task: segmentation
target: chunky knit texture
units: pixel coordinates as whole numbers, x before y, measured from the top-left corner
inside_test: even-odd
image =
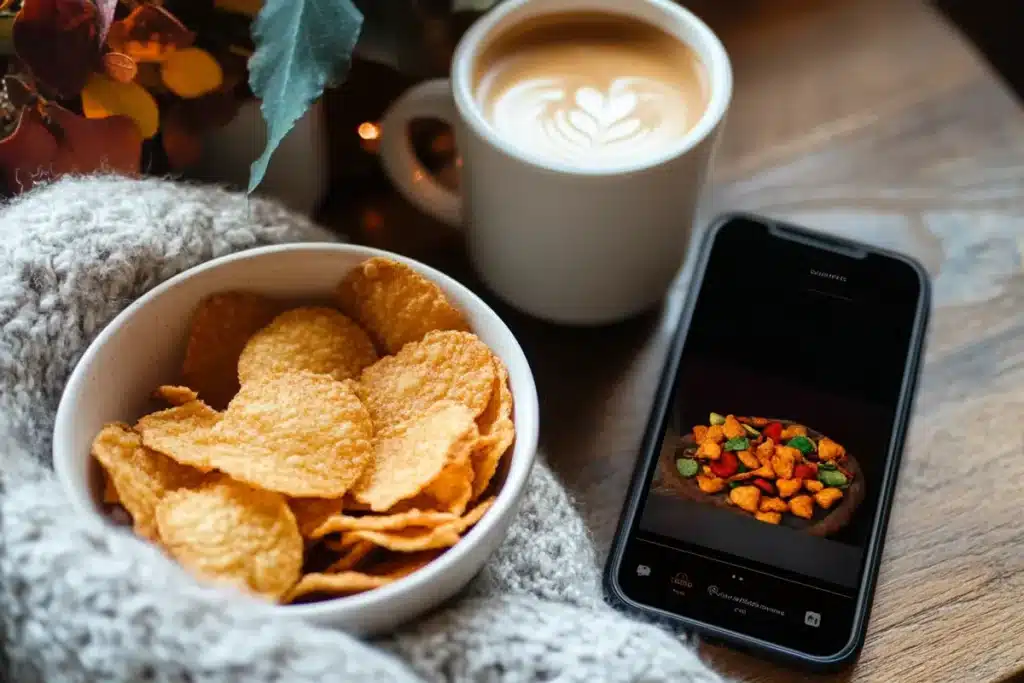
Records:
[[[0,211],[0,627],[0,681],[242,682],[479,681],[582,681],[718,682],[681,640],[657,627],[632,621],[602,604],[597,559],[583,523],[566,492],[540,458],[521,511],[502,547],[463,594],[444,608],[386,638],[366,643],[338,631],[268,618],[210,588],[200,586],[151,547],[124,534],[85,527],[69,510],[49,468],[52,421],[67,376],[92,338],[128,303],[172,275],[210,258],[269,243],[331,239],[327,233],[276,205],[205,187],[193,187],[162,181],[98,177],[61,180],[16,199]]]

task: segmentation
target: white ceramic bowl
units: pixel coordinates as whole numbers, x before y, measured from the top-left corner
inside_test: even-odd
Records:
[[[523,351],[502,319],[473,293],[449,277],[418,262],[378,250],[343,244],[296,244],[255,249],[211,261],[178,275],[147,293],[119,314],[90,345],[68,380],[57,414],[53,442],[54,466],[76,512],[98,524],[113,525],[101,514],[98,468],[89,457],[91,441],[104,424],[113,421],[133,421],[147,411],[152,391],[160,384],[175,381],[183,355],[190,315],[202,298],[218,291],[243,289],[282,298],[314,301],[326,299],[348,270],[371,256],[386,256],[405,263],[439,285],[467,318],[474,332],[502,359],[509,370],[517,438],[497,477],[502,485],[494,505],[458,544],[424,568],[392,584],[366,593],[323,602],[290,606],[262,606],[276,616],[301,618],[362,634],[384,632],[427,611],[455,594],[478,572],[502,540],[520,504],[536,452],[538,437],[538,402],[534,380]]]

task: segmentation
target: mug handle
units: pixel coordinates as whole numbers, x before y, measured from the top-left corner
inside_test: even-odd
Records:
[[[423,118],[437,119],[454,127],[456,123],[456,111],[450,83],[447,79],[434,79],[414,86],[401,95],[388,109],[381,121],[381,138],[379,153],[383,168],[401,194],[415,206],[440,221],[455,227],[462,226],[462,203],[459,195],[449,190],[436,180],[417,158],[409,137],[408,126],[413,120]]]

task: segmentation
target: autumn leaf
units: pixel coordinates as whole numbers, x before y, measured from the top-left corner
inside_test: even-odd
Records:
[[[17,55],[27,66],[36,80],[44,86],[44,90],[69,98],[76,96],[84,85],[89,74],[98,63],[100,49],[96,6],[89,0],[25,0],[13,26],[13,43]]]
[[[69,173],[89,173],[100,171],[117,172],[130,175],[138,175],[140,166],[142,139],[134,122],[126,116],[112,116],[101,119],[87,119],[54,103],[43,104],[43,112],[59,130],[57,135],[58,151],[52,165],[52,172],[55,177]]]
[[[336,81],[347,72],[353,50],[360,34],[363,16],[350,0],[266,0],[252,28],[256,49],[249,63],[251,90],[261,101],[261,109],[267,125],[267,144],[262,154],[251,166],[248,191],[253,192],[263,180],[272,154],[287,134],[315,100],[321,96],[327,83]]]
[[[93,120],[86,119],[54,103],[45,103],[40,108],[32,107],[24,109],[18,126],[12,134],[0,142],[0,173],[9,192],[23,192],[32,188],[36,183],[69,173],[89,173],[101,170],[136,175],[139,171],[141,152],[141,137],[132,121],[122,116]]]
[[[137,83],[117,81],[99,73],[91,75],[81,93],[82,109],[86,119],[101,119],[119,115],[127,117],[135,122],[141,136],[145,139],[151,138],[157,132],[159,125],[159,112],[157,103],[150,93]]]
[[[216,90],[222,85],[224,76],[220,65],[210,53],[200,48],[192,47],[171,52],[161,64],[161,74],[163,82],[169,90],[180,97],[188,99],[202,96]]]
[[[127,16],[111,25],[107,38],[107,43],[112,50],[129,55],[137,62],[160,62],[172,51],[189,47],[193,44],[195,37],[177,18],[159,6],[147,4],[138,6]]]
[[[200,161],[202,154],[202,145],[200,137],[194,130],[190,128],[181,113],[181,109],[177,107],[171,107],[161,121],[161,141],[170,166],[175,170],[185,169]]]
[[[0,141],[0,170],[7,190],[13,194],[31,189],[38,180],[50,178],[50,166],[57,155],[58,147],[56,140],[44,123],[42,116],[35,107],[23,109],[17,128],[8,137]]]

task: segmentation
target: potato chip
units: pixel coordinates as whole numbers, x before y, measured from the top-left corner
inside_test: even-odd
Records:
[[[413,497],[435,480],[450,461],[467,459],[469,451],[478,438],[478,430],[471,411],[463,405],[449,401],[439,401],[419,417],[380,434],[374,439],[373,462],[351,492],[356,501],[368,504],[373,511],[384,512],[401,500]]]
[[[335,595],[351,595],[387,585],[401,577],[383,576],[376,576],[354,571],[343,571],[335,573],[311,573],[304,575],[281,602],[291,602],[300,597],[315,593],[323,593]]]
[[[164,454],[181,464],[187,465],[206,472],[214,469],[205,450],[201,446],[207,443],[212,429],[220,420],[222,415],[201,401],[193,401],[188,403],[144,416],[135,424],[135,429],[141,436],[143,444],[147,447]]]
[[[441,473],[424,491],[422,495],[434,503],[428,507],[444,510],[454,515],[461,515],[472,497],[474,471],[470,459],[471,448],[462,459],[452,461],[443,469]]]
[[[312,573],[304,575],[283,601],[288,602],[302,596],[314,593],[325,593],[339,595],[352,594],[381,587],[409,575],[427,565],[439,555],[436,551],[429,551],[405,554],[368,568],[365,572],[346,570],[335,572]],[[362,545],[354,546],[361,549],[357,552],[362,552]]]
[[[325,569],[323,573],[337,573],[354,569],[360,562],[376,548],[372,543],[366,542],[358,542],[343,549],[343,554],[332,564]]]
[[[338,380],[357,378],[362,370],[377,361],[377,354],[369,337],[356,323],[334,309],[318,307],[295,308],[283,313],[249,339],[238,361],[238,374],[241,384],[278,374],[285,374],[304,370],[328,375]]]
[[[183,489],[166,495],[157,507],[156,518],[161,540],[168,552],[185,567],[201,577],[230,584],[258,595],[276,599],[286,593],[298,581],[303,561],[303,543],[295,519],[284,497],[279,494],[254,488],[221,475],[197,490]]]
[[[376,431],[380,432],[423,413],[439,400],[448,399],[464,405],[470,409],[474,418],[482,413],[487,406],[494,388],[495,370],[488,347],[474,335],[466,332],[446,331],[428,333],[422,341],[408,344],[397,355],[385,357],[365,369],[360,377],[361,395],[373,420]]]
[[[477,498],[486,490],[499,465],[501,459],[515,438],[515,429],[512,417],[512,396],[508,383],[508,373],[502,361],[495,356],[493,360],[495,366],[497,386],[486,409],[478,418],[480,437],[472,452],[471,457],[474,473],[472,487],[472,498]]]
[[[432,527],[456,520],[459,516],[449,513],[429,510],[425,511],[417,510],[410,510],[406,512],[386,515],[370,515],[358,516],[336,515],[327,519],[311,534],[311,538],[320,538],[329,534],[360,529],[383,530],[397,530],[409,527]]]
[[[220,470],[245,483],[297,497],[341,498],[369,465],[371,457],[372,424],[365,409],[353,391],[353,383],[336,381],[328,376],[302,372],[278,376],[245,384],[219,419],[190,430],[168,421],[155,425],[154,417],[188,408],[191,404],[142,418],[138,426],[145,443],[180,462]]]
[[[120,504],[120,498],[109,474],[105,469],[103,473],[104,486],[102,496],[102,502],[107,505],[115,505]]]
[[[277,313],[278,305],[267,297],[245,292],[228,292],[213,295],[203,300],[193,315],[183,367],[183,384],[195,389],[204,401],[218,410],[225,408],[239,388],[237,369],[238,359],[250,337],[273,320]]]
[[[468,331],[469,327],[459,310],[452,305],[438,286],[417,273],[408,266],[386,258],[371,258],[357,266],[341,283],[338,290],[338,296],[342,309],[365,327],[388,353],[397,354],[405,344],[421,340],[429,332],[439,330],[453,330]]]
[[[362,541],[368,541],[378,546],[397,552],[411,552],[444,548],[455,545],[464,531],[476,523],[493,503],[493,499],[489,499],[479,504],[465,516],[450,522],[431,528],[415,528],[393,531],[379,531],[363,529],[346,532],[341,536],[341,545],[344,546]]]
[[[342,508],[342,501],[338,499],[308,498],[293,498],[289,500],[289,505],[296,518],[302,538],[318,538],[312,533],[331,517],[340,515]]]
[[[184,386],[162,385],[156,390],[156,396],[161,399],[174,406],[181,406],[192,401],[198,400],[198,394],[193,390]]]
[[[110,424],[103,428],[93,442],[92,453],[109,476],[116,499],[131,515],[136,533],[148,539],[157,540],[157,533],[154,512],[158,503],[167,493],[182,487],[198,486],[204,477],[201,472],[179,464],[166,456],[143,446],[139,435],[123,424]]]

